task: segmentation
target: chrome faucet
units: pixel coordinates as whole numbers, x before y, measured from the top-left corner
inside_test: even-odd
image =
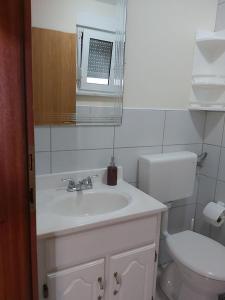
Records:
[[[62,181],[67,182],[68,182],[67,191],[68,192],[80,191],[92,189],[93,187],[93,185],[92,178],[97,177],[99,176],[97,175],[92,175],[94,176],[89,176],[83,179],[77,183],[74,182],[76,181],[72,178],[63,178]]]

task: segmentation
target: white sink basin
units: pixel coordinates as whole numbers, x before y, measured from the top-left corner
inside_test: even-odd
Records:
[[[98,215],[108,213],[119,210],[129,205],[130,201],[130,197],[125,194],[120,193],[116,192],[112,192],[102,191],[103,192],[95,191],[85,191],[81,192],[69,193],[63,196],[59,197],[48,207],[51,212],[61,216],[77,217],[81,217]]]

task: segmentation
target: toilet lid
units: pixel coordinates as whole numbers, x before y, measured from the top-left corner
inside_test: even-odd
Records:
[[[217,280],[225,281],[225,247],[219,243],[200,234],[190,231],[186,231],[175,234],[167,236],[167,244],[172,255],[174,260],[179,262],[191,270],[205,277]]]

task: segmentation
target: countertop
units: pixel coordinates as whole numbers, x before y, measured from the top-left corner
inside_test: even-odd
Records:
[[[104,179],[95,180],[93,184],[93,191],[101,191],[123,193],[129,195],[130,199],[129,205],[119,210],[103,214],[78,217],[70,216],[62,216],[51,211],[48,207],[58,196],[61,197],[68,195],[65,186],[53,187],[52,181],[48,186],[47,181],[51,178],[50,175],[45,175],[38,178],[37,191],[37,235],[38,239],[48,238],[58,236],[65,235],[85,230],[89,230],[98,227],[110,225],[121,222],[125,222],[134,219],[155,215],[167,210],[166,206],[155,199],[144,193],[133,186],[122,180],[121,175],[116,186],[111,187],[103,183]],[[55,175],[56,180],[60,177],[65,176],[65,173]],[[105,170],[99,170],[103,175]],[[98,170],[93,170],[92,174],[97,172]],[[40,185],[40,181],[44,182],[44,184]],[[72,192],[75,193],[83,193],[81,192]]]

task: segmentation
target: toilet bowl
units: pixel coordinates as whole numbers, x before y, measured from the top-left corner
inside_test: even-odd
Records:
[[[165,237],[167,246],[170,254],[173,259],[173,263],[169,264],[160,276],[160,284],[161,288],[170,300],[216,300],[225,299],[225,247],[215,241],[200,234],[190,231],[185,231],[174,234],[168,234],[168,211],[162,215],[161,233]],[[167,205],[169,209],[174,201],[187,198],[193,195],[194,185],[196,173],[197,157],[195,153],[185,151],[183,152],[164,153],[152,155],[144,155],[139,158],[139,188],[144,192],[152,196]]]
[[[166,238],[168,250],[174,262],[168,265],[162,273],[160,279],[160,287],[170,300],[218,300],[220,295],[225,294],[225,248],[219,243],[200,234],[190,231],[186,231],[175,234],[169,235]]]

